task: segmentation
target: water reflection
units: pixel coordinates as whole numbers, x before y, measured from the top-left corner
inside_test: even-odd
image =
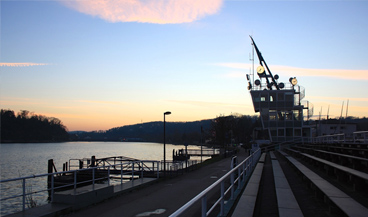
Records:
[[[56,167],[57,171],[62,171],[64,162],[69,162],[69,159],[76,159],[89,158],[94,155],[97,158],[101,158],[115,156],[122,156],[144,160],[155,160],[159,161],[163,160],[163,144],[156,143],[126,142],[68,142],[66,143],[39,143],[17,144],[0,144],[0,165],[1,171],[0,175],[1,180],[47,173],[47,163],[49,159],[53,159]],[[17,198],[2,202],[0,216],[22,210],[22,198]],[[8,195],[22,194],[22,181],[18,182],[6,183],[1,183],[1,198],[8,197]],[[47,187],[46,177],[41,179],[39,178],[32,181],[27,181],[27,189],[33,191],[44,189]],[[166,144],[166,156],[167,160],[172,160],[172,149],[178,149],[185,148],[185,145],[178,145]],[[47,203],[47,192],[36,194],[32,196],[39,206]],[[187,149],[200,149],[200,146],[193,146],[189,145]]]

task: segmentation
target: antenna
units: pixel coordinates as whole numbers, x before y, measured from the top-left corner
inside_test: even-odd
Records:
[[[252,80],[252,84],[254,84],[254,45],[252,42],[252,56],[249,57],[249,60],[252,61],[252,67],[251,72]]]
[[[343,112],[344,102],[343,100],[341,111],[340,120],[341,120]]]
[[[347,119],[348,115],[348,108],[349,100],[348,98],[347,103],[346,114],[346,118],[344,119]]]

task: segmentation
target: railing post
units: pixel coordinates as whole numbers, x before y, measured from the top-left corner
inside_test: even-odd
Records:
[[[74,173],[74,194],[76,194],[76,189],[77,183],[76,185],[77,181],[77,174],[75,170]]]
[[[95,190],[95,167],[93,167],[92,170],[92,183],[93,181],[92,189]]]
[[[201,202],[202,206],[202,215],[200,216],[205,217],[207,216],[207,195],[204,195],[202,198]]]
[[[241,180],[242,182],[241,178],[240,173],[241,175],[241,170],[239,166],[238,169],[238,188],[240,191],[241,185]]]
[[[160,161],[157,161],[157,178],[161,177],[159,176],[160,170]]]
[[[52,175],[51,180],[51,190],[50,201],[53,202],[54,192],[54,175]]]
[[[23,200],[22,210],[25,211],[26,196],[26,187],[25,180],[23,177],[22,182],[23,192],[23,196],[22,200]]]
[[[120,164],[121,170],[121,186],[123,183],[123,164],[122,163]]]
[[[232,172],[230,178],[231,176],[231,184],[230,182],[231,188],[231,197],[229,198],[234,199],[234,175],[235,177],[234,172]]]
[[[110,167],[112,166],[108,166],[108,173],[107,178],[108,186],[110,186]]]
[[[143,167],[144,169],[143,161],[139,161],[141,162],[141,168],[140,166],[141,172],[141,178],[143,184],[144,173],[143,170],[144,170]]]
[[[225,184],[223,180],[221,183],[221,195],[220,210],[220,215],[222,216],[224,213],[224,198]]]
[[[132,161],[132,183],[134,183],[134,167],[135,161]]]

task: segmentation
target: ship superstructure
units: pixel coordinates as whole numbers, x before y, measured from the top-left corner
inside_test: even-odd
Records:
[[[262,128],[267,131],[270,140],[273,142],[296,141],[309,141],[311,137],[311,127],[306,123],[313,114],[313,105],[307,101],[303,100],[305,96],[305,89],[298,85],[298,81],[295,77],[291,77],[288,83],[279,82],[279,77],[277,74],[273,75],[261,54],[252,37],[250,37],[254,48],[258,57],[260,65],[256,69],[256,73],[251,73],[251,75],[247,75],[248,85],[248,89],[251,95],[255,112],[259,112],[262,124]],[[256,79],[254,74],[259,75]]]

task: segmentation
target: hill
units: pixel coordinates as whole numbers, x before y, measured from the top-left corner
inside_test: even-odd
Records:
[[[149,123],[144,123],[113,128],[106,131],[96,131],[88,132],[78,131],[70,132],[71,140],[78,141],[136,141],[159,142],[163,142],[163,122],[147,122]],[[201,139],[201,126],[203,130],[202,137],[210,131],[212,120],[200,120],[202,121],[186,122],[166,122],[166,141],[172,143],[184,144],[185,143],[199,143]]]

